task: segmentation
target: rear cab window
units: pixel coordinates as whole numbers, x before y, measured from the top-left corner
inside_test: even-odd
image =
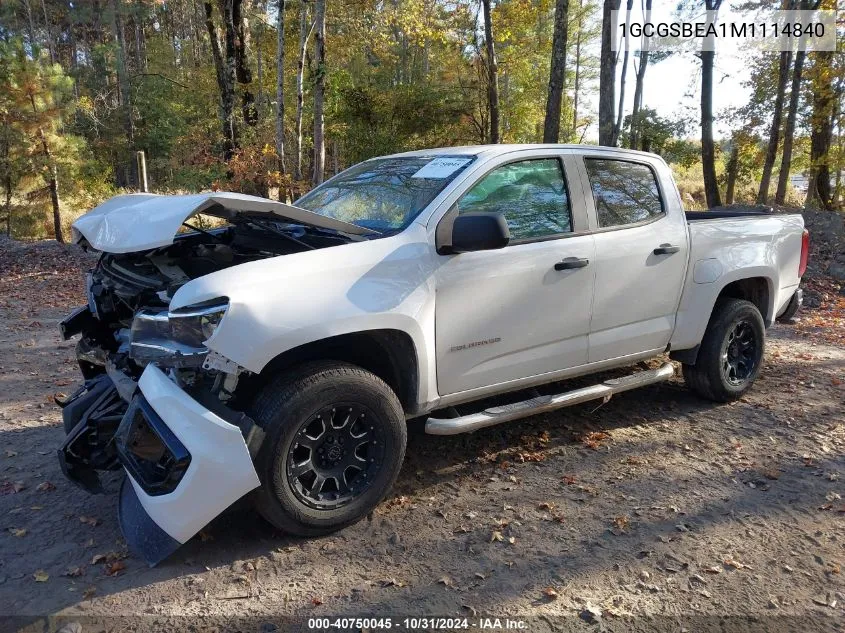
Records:
[[[636,224],[654,219],[662,216],[665,210],[655,174],[651,167],[643,163],[626,160],[583,157],[594,201],[599,229]]]

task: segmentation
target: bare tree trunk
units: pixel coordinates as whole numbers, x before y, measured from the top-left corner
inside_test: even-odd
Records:
[[[286,0],[278,0],[277,41],[277,45],[276,108],[276,120],[275,124],[276,140],[276,152],[280,174],[286,174],[285,163],[284,122],[285,110],[284,93],[285,27],[285,16]],[[284,187],[279,186],[279,199],[284,200],[285,196]]]
[[[641,123],[639,120],[639,116],[642,106],[642,100],[644,85],[644,77],[647,69],[650,52],[649,50],[650,40],[645,34],[642,36],[639,63],[636,75],[636,80],[634,97],[631,120],[631,130],[629,147],[633,149],[637,149],[639,142]],[[645,7],[645,23],[651,22],[652,0],[646,0]]]
[[[701,101],[701,141],[702,167],[706,201],[709,209],[720,205],[721,201],[715,167],[715,145],[713,135],[713,77],[715,54],[714,50],[705,50],[700,53],[702,68]],[[707,10],[717,12],[723,0],[705,0],[705,6]],[[711,44],[710,48],[716,48],[711,36],[708,40]]]
[[[727,205],[733,204],[735,195],[735,185],[737,176],[739,156],[739,144],[735,135],[733,140],[733,144],[729,160],[727,166],[727,176],[725,202]]]
[[[233,65],[236,82],[241,85],[241,107],[243,119],[246,125],[253,126],[257,125],[257,116],[255,106],[255,100],[250,87],[252,82],[252,74],[249,64],[249,34],[246,21],[243,15],[243,0],[220,0],[221,10],[224,22],[225,42],[227,64]]]
[[[11,206],[12,192],[12,185],[11,176],[7,174],[4,180],[5,192],[6,225],[6,236],[11,237],[11,219],[12,210]]]
[[[499,143],[500,139],[498,72],[493,35],[491,11],[491,0],[482,0],[487,64],[487,75],[488,79],[487,86],[490,126],[489,143],[494,144]]]
[[[712,104],[714,51],[701,51],[702,71],[701,106],[701,138],[703,175],[706,200],[709,209],[721,205],[720,197],[715,168],[715,145],[713,137],[713,113]]]
[[[223,59],[219,38],[213,20],[213,10],[210,0],[205,0],[204,5],[206,23],[216,74],[220,97],[221,112],[220,116],[224,141],[224,157],[227,162],[232,158],[238,145],[238,134],[234,116],[235,98],[234,88],[235,82],[235,72],[233,60],[228,58]]]
[[[302,145],[303,137],[302,132],[304,97],[304,72],[307,49],[307,44],[310,33],[308,26],[308,0],[300,0],[299,47],[299,52],[297,64],[297,100],[296,123],[296,160],[294,178],[298,181],[303,180],[302,165]]]
[[[620,78],[620,91],[618,109],[616,113],[616,120],[613,131],[612,145],[618,145],[623,121],[625,92],[627,76],[627,71],[630,54],[630,32],[626,27],[625,32],[625,43],[622,70]],[[627,0],[626,6],[625,23],[627,26],[630,22],[631,14],[633,6],[633,0]]]
[[[263,89],[264,69],[263,46],[262,45],[264,25],[263,19],[258,19],[256,27],[255,35],[258,41],[256,46],[257,80],[257,93],[256,106],[257,118],[260,121],[264,113],[264,104],[266,100]],[[263,9],[266,11],[266,6],[262,2]]]
[[[800,90],[804,61],[807,54],[803,49],[796,52],[793,71],[790,98],[787,117],[784,132],[784,139],[781,162],[775,199],[776,204],[784,204],[791,165],[792,151],[800,97]]]
[[[578,0],[578,18],[575,53],[575,67],[574,86],[573,105],[572,128],[572,139],[576,138],[577,134],[578,120],[579,95],[580,89],[581,61],[582,24],[583,12],[583,0]]]
[[[34,53],[36,47],[34,23],[30,2],[29,0],[22,0],[23,2],[27,18],[27,32],[31,51]]]
[[[58,190],[58,178],[56,165],[51,152],[47,138],[42,127],[39,126],[37,130],[38,136],[42,146],[42,151],[48,170],[48,187],[50,194],[52,209],[55,239],[61,243],[65,242],[62,231],[59,199]],[[33,114],[37,119],[38,112],[34,96],[31,92],[30,94],[30,101]]]
[[[136,70],[140,72],[146,72],[145,40],[143,24],[143,5],[140,0],[136,0],[135,7],[135,14],[133,19],[134,25],[135,47],[135,56]],[[193,26],[193,5],[189,14],[191,26]],[[191,32],[193,35],[193,28]]]
[[[45,0],[41,0],[41,6],[43,14],[45,26],[49,56],[52,64],[56,63],[55,49],[52,37],[52,33],[45,3]]]
[[[559,143],[560,127],[561,108],[565,79],[567,38],[568,34],[568,14],[569,4],[568,0],[556,0],[552,51],[552,57],[544,126],[543,143]]]
[[[791,60],[792,56],[791,51],[782,51],[780,54],[777,89],[772,120],[770,128],[770,136],[767,148],[760,185],[756,201],[761,204],[767,202],[772,172],[776,158],[780,139],[780,132],[783,121],[783,108],[787,83],[789,79]]]
[[[324,102],[326,66],[325,36],[326,32],[326,0],[315,0],[315,18],[316,24],[315,43],[317,68],[314,89],[314,132],[313,136],[314,148],[314,161],[312,179],[312,183],[315,187],[324,181],[325,162],[324,113]]]
[[[12,212],[11,205],[13,189],[12,180],[12,171],[10,142],[7,131],[2,137],[2,161],[3,183],[5,191],[5,232],[7,237],[11,237],[11,216]],[[9,126],[6,120],[3,121],[4,126]],[[2,129],[6,130],[9,129],[5,127]]]
[[[833,123],[837,93],[829,78],[832,71],[833,51],[819,51],[814,53],[812,103],[811,126],[811,142],[810,159],[811,165],[806,206],[816,206],[829,210],[833,209],[830,179],[830,150],[832,142]]]
[[[612,21],[612,11],[618,11],[622,0],[604,0],[601,42],[600,71],[599,106],[599,145],[613,145],[615,98],[615,75],[616,57],[613,52],[612,47],[613,26]]]
[[[127,141],[127,148],[131,150],[134,144],[134,125],[131,87],[127,69],[125,35],[121,0],[112,0],[113,18],[113,32],[117,53],[116,65],[117,67],[119,103],[122,109],[125,122],[125,129]]]

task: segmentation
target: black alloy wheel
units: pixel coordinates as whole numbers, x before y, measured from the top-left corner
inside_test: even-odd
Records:
[[[723,348],[722,359],[722,370],[726,379],[731,385],[740,386],[752,376],[756,367],[758,354],[756,337],[754,329],[749,322],[744,320],[736,323],[726,338]]]
[[[367,490],[375,479],[382,465],[384,456],[383,423],[376,415],[363,406],[350,403],[339,403],[323,408],[301,425],[290,449],[286,463],[286,473],[288,481],[295,495],[302,503],[317,509],[331,509],[343,506]]]

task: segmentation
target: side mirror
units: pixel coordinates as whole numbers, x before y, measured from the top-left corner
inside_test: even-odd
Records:
[[[451,228],[451,237],[450,244],[445,244],[437,250],[442,254],[451,254],[504,248],[509,243],[510,234],[506,219],[502,213],[472,212],[456,216]]]

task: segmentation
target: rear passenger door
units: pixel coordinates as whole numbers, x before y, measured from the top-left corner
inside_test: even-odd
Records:
[[[592,316],[589,339],[589,361],[594,362],[665,349],[673,330],[688,256],[687,231],[686,223],[674,185],[660,182],[655,164],[646,157],[609,158],[607,154],[582,155],[582,174],[586,179],[584,188],[588,193],[588,207],[592,205],[591,222],[595,231],[596,273]]]

